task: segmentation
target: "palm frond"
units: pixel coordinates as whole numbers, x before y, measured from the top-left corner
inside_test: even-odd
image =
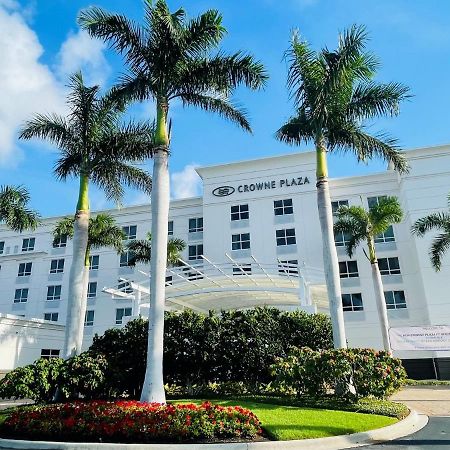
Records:
[[[207,111],[214,112],[225,118],[226,118],[235,123],[245,130],[251,132],[250,124],[246,116],[247,115],[246,111],[240,108],[223,96],[211,96],[193,93],[183,93],[178,96],[182,102],[184,106],[195,106]]]
[[[17,232],[21,232],[27,229],[35,230],[40,223],[40,214],[28,207],[28,203],[30,199],[29,193],[25,187],[21,186],[1,186],[0,191],[0,221],[4,222],[10,229]]]
[[[124,249],[123,241],[126,236],[121,227],[117,225],[115,220],[110,214],[100,213],[95,216],[90,218],[89,225],[88,249],[94,248],[109,247],[115,249],[118,254],[122,253]]]
[[[446,232],[441,234],[434,238],[430,250],[430,256],[432,264],[436,271],[440,271],[442,263],[442,259],[445,254],[450,248],[450,232]]]
[[[369,215],[372,226],[373,234],[378,235],[384,233],[391,225],[400,223],[403,219],[403,211],[397,197],[387,197],[379,200],[378,204],[370,208]]]
[[[350,237],[346,246],[347,254],[352,257],[355,249],[360,243],[369,237],[369,217],[367,211],[363,208],[359,206],[341,206],[337,212],[337,219],[334,225],[334,232],[336,233],[341,232]]]
[[[276,138],[280,141],[292,145],[299,145],[303,142],[313,141],[315,137],[315,130],[308,114],[304,109],[299,109],[297,116],[293,117],[276,132]]]
[[[66,236],[70,239],[73,239],[74,233],[74,226],[75,218],[72,216],[67,216],[57,222],[53,230],[53,244],[56,244],[62,237]]]
[[[415,222],[411,228],[411,232],[415,235],[422,237],[427,232],[433,230],[447,230],[450,234],[450,213],[438,212],[439,213],[434,213],[419,219],[415,221]]]
[[[148,264],[150,263],[151,253],[151,240],[134,240],[126,243],[126,250],[131,252],[131,257],[128,262],[130,266],[135,266],[137,263]]]

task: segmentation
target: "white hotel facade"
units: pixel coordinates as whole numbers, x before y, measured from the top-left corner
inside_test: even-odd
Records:
[[[298,308],[328,313],[324,282],[321,237],[316,201],[315,174],[315,153],[307,152],[196,169],[203,182],[203,197],[171,201],[169,234],[184,240],[188,246],[182,256],[183,266],[167,271],[167,309],[178,310],[186,308],[202,311],[252,307],[266,304],[289,310]],[[433,235],[419,238],[411,236],[410,229],[415,220],[432,212],[447,210],[447,196],[450,190],[450,145],[406,151],[411,170],[405,176],[390,170],[369,175],[330,179],[330,187],[334,209],[343,204],[368,206],[382,196],[398,196],[405,213],[404,221],[378,238],[376,245],[388,308],[389,323],[391,327],[441,325],[450,325],[450,254],[445,257],[441,272],[436,273],[430,263],[428,252]],[[51,231],[59,217],[45,219],[37,231],[18,234],[0,226],[0,372],[31,361],[42,355],[56,355],[61,348],[67,303],[68,283],[72,252],[70,240],[53,247]],[[95,333],[101,334],[108,328],[125,324],[130,318],[148,312],[148,267],[140,265],[134,268],[127,266],[127,255],[118,255],[111,249],[92,250],[88,306],[85,325],[85,347],[89,346]],[[340,266],[346,332],[349,346],[382,348],[382,344],[369,262],[360,247],[351,259],[346,255],[343,236],[335,236]],[[404,359],[409,370],[416,376],[448,378],[450,374],[450,352],[401,351],[394,354]],[[108,211],[124,229],[130,238],[144,239],[151,227],[149,204]]]

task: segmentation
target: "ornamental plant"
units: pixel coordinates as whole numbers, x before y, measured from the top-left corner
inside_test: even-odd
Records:
[[[192,441],[206,441],[228,439],[253,439],[262,432],[259,420],[252,412],[239,406],[225,407],[205,402],[201,405],[187,404],[171,404],[143,403],[135,401],[94,401],[85,403],[79,402],[41,406],[32,406],[15,410],[0,427],[0,435],[8,437],[35,440],[97,442],[144,443]]]
[[[335,349],[315,351],[309,348],[293,348],[288,356],[284,358],[278,358],[276,363],[270,367],[275,380],[272,384],[274,388],[289,395],[304,396],[314,398],[318,398],[337,395],[352,398],[374,397],[380,399],[386,398],[401,388],[406,380],[406,374],[400,359],[392,357],[388,352],[369,349]],[[335,388],[352,385],[355,391],[342,393]]]

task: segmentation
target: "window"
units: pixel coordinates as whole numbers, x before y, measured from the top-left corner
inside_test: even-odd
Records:
[[[3,241],[1,241],[0,244],[0,255],[4,253],[5,242]]]
[[[232,235],[232,250],[235,250],[250,249],[250,233],[244,233],[242,234],[236,234]]]
[[[357,261],[340,261],[339,264],[340,278],[350,278],[357,277],[359,276],[358,272],[358,268]]]
[[[203,230],[203,217],[199,217],[195,218],[190,218],[189,221],[189,233],[198,232],[202,232]]]
[[[283,261],[279,261],[278,268],[278,273],[281,274],[286,274],[291,275],[289,274],[297,275],[298,273],[298,260],[285,260]]]
[[[200,244],[196,245],[189,245],[188,252],[189,255],[188,258],[190,261],[195,260],[202,260],[201,254],[202,256],[203,254],[203,244]]]
[[[244,275],[244,277],[247,273],[249,276],[252,272],[252,268],[251,264],[238,264],[240,265],[235,265],[233,268],[233,275]]]
[[[31,274],[32,266],[32,262],[29,262],[25,263],[21,263],[19,264],[18,275],[19,277],[32,275]]]
[[[20,288],[18,289],[16,289],[15,292],[14,303],[26,303],[28,299],[29,288]]]
[[[44,313],[44,320],[53,321],[57,322],[58,320],[59,313],[57,312],[52,312],[48,313]]]
[[[379,258],[378,261],[379,268],[381,276],[382,275],[396,275],[401,273],[399,263],[398,257],[392,257],[388,258]]]
[[[97,294],[97,282],[89,282],[88,287],[87,299],[88,298],[95,298]]]
[[[173,277],[171,274],[170,276],[166,276],[165,279],[166,286],[171,286],[173,283]]]
[[[187,267],[182,269],[182,273],[184,278],[190,281],[200,280],[204,278],[203,274],[201,272],[197,271],[192,271]]]
[[[231,206],[231,221],[237,221],[242,220],[249,219],[249,209],[248,204],[244,204],[242,205],[237,205]]]
[[[23,239],[22,246],[22,252],[24,252],[33,251],[35,246],[35,239],[34,237],[32,238],[27,238]]]
[[[48,286],[47,291],[47,301],[53,301],[60,300],[61,298],[61,285],[51,285],[53,286]]]
[[[275,200],[274,203],[274,212],[275,216],[293,214],[293,204],[292,199],[286,199],[282,200]]]
[[[168,235],[171,236],[174,234],[174,223],[173,221],[169,221],[168,224]]]
[[[384,293],[386,305],[387,309],[403,309],[407,308],[404,291],[385,291]]]
[[[350,235],[341,231],[334,233],[334,238],[336,247],[343,247],[347,245],[349,243],[350,239]]]
[[[56,358],[59,357],[60,353],[60,350],[58,349],[42,349],[41,352],[41,358],[46,359]]]
[[[133,289],[129,281],[121,279],[119,279],[118,284],[118,290],[120,290],[125,293],[129,294],[133,293]]]
[[[286,229],[276,230],[276,240],[277,246],[283,246],[296,244],[295,228],[290,228],[292,229]]]
[[[389,227],[384,233],[380,234],[374,238],[374,242],[377,243],[394,242],[395,238],[393,228],[391,224]]]
[[[95,311],[93,310],[87,310],[85,314],[85,319],[84,326],[93,326],[94,321]]]
[[[380,201],[387,198],[387,196],[385,195],[380,196],[368,197],[367,200],[369,209],[373,207],[378,205]]]
[[[67,246],[67,239],[68,239],[67,235],[63,235],[58,238],[56,238],[53,242],[53,248],[63,248]]]
[[[361,293],[353,293],[351,294],[342,294],[342,298],[343,310],[346,311],[363,311],[363,306],[362,297]]]
[[[64,269],[64,259],[53,259],[55,260],[51,260],[50,273],[52,274],[59,273],[63,273]]]
[[[99,255],[93,255],[89,257],[89,262],[90,266],[89,269],[92,270],[98,270],[99,268]]]
[[[123,323],[123,317],[130,317],[132,314],[132,308],[130,307],[126,307],[128,308],[117,308],[116,311],[116,322],[115,320],[116,325],[119,325]]]
[[[124,239],[127,240],[131,240],[136,239],[137,233],[137,226],[135,225],[129,225],[131,226],[126,226],[122,227],[122,229],[125,235]]]
[[[335,215],[340,207],[345,206],[349,206],[349,204],[348,200],[336,200],[338,201],[333,201],[331,202],[332,210],[332,214]]]
[[[126,251],[120,255],[120,267],[127,267],[132,266],[131,262],[134,258],[134,253],[131,251]]]

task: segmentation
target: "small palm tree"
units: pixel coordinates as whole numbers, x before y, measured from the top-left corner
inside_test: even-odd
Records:
[[[376,58],[365,50],[367,34],[363,26],[354,26],[340,35],[338,48],[334,51],[325,48],[318,52],[313,51],[307,43],[301,40],[297,33],[293,34],[290,49],[285,53],[290,65],[287,84],[294,102],[296,113],[290,120],[277,131],[277,139],[292,145],[311,142],[315,145],[316,155],[317,199],[322,236],[324,265],[333,329],[333,338],[335,347],[346,347],[346,343],[339,277],[338,262],[333,233],[333,222],[328,181],[327,152],[343,152],[353,154],[359,162],[379,157],[392,163],[397,171],[406,172],[408,163],[399,150],[396,140],[384,134],[373,135],[369,133],[364,125],[366,121],[379,117],[399,114],[399,103],[408,96],[408,88],[398,83],[376,83],[373,79],[379,64]]]
[[[422,237],[428,232],[434,230],[442,232],[433,239],[429,253],[432,265],[436,271],[440,271],[443,257],[450,247],[450,193],[448,196],[448,202],[449,212],[442,212],[434,213],[417,220],[413,225],[411,230],[413,234]]]
[[[79,311],[82,300],[83,280],[83,271],[88,241],[88,228],[90,211],[88,190],[91,183],[101,188],[106,194],[107,198],[119,202],[123,194],[123,184],[135,187],[149,193],[151,189],[151,177],[136,165],[152,155],[154,134],[151,125],[130,122],[124,125],[121,120],[124,110],[124,102],[118,99],[110,92],[100,96],[100,86],[86,87],[80,72],[70,78],[69,86],[70,90],[67,100],[70,112],[66,118],[55,114],[44,115],[39,114],[25,124],[20,134],[21,139],[41,138],[50,141],[60,149],[60,156],[54,168],[56,178],[64,181],[69,178],[74,177],[79,179],[79,190],[74,223],[73,252],[69,283],[69,294],[63,357],[67,358],[79,353],[81,349],[76,345],[77,337],[83,329],[83,322],[79,323]]]
[[[151,275],[147,369],[141,397],[142,401],[165,403],[163,375],[163,347],[164,325],[165,279],[167,255],[167,228],[169,204],[169,182],[168,161],[170,140],[168,115],[170,105],[178,99],[185,106],[192,106],[216,113],[236,123],[246,131],[250,131],[250,126],[244,111],[230,101],[231,95],[240,84],[252,89],[258,89],[264,86],[267,76],[261,63],[255,61],[251,55],[238,52],[228,55],[223,52],[213,54],[227,31],[222,24],[222,16],[215,10],[209,10],[194,19],[187,20],[185,11],[181,8],[172,13],[165,0],[144,0],[144,22],[141,26],[122,15],[110,14],[101,9],[93,7],[81,12],[78,19],[79,24],[93,36],[103,40],[124,57],[129,69],[117,87],[117,91],[126,98],[139,101],[150,100],[156,103],[156,146],[153,168],[152,223],[153,248],[150,271]]]
[[[132,257],[129,261],[129,264],[133,266],[137,263],[149,264],[151,260],[151,233],[147,233],[147,239],[141,240],[132,240],[126,245],[126,249],[132,253]],[[176,266],[179,262],[181,252],[186,248],[186,242],[179,238],[169,238],[167,246],[167,266]]]
[[[396,197],[386,197],[380,199],[377,205],[372,206],[368,211],[360,206],[343,206],[337,210],[337,220],[334,226],[335,232],[342,232],[347,234],[349,238],[346,248],[349,257],[352,257],[355,249],[361,242],[366,242],[368,251],[365,253],[372,267],[372,277],[374,285],[376,300],[384,347],[386,351],[391,352],[391,349],[388,330],[389,330],[386,304],[384,295],[384,291],[375,248],[375,238],[386,231],[392,224],[396,224],[401,222],[403,218],[403,212],[400,203]]]
[[[124,249],[123,242],[125,235],[121,227],[117,226],[114,218],[108,214],[100,213],[94,217],[90,217],[88,228],[88,240],[84,259],[83,280],[82,300],[79,306],[79,316],[78,320],[83,324],[86,311],[89,280],[90,256],[91,250],[96,248],[109,247],[115,249],[118,254],[122,253]],[[62,237],[66,236],[70,239],[74,239],[74,233],[75,217],[66,217],[58,222],[53,231],[54,242],[58,242]],[[82,348],[83,332],[84,327],[81,327],[77,338],[77,348]]]
[[[6,224],[11,229],[17,232],[21,232],[27,229],[35,230],[40,222],[40,215],[35,211],[31,210],[28,206],[30,195],[26,188],[22,186],[0,186],[0,221]]]

